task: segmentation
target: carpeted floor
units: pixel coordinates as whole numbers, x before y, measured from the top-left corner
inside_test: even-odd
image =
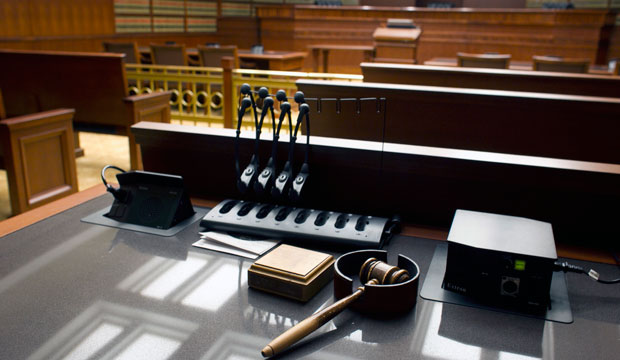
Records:
[[[86,155],[76,159],[77,165],[78,187],[79,191],[86,189],[101,183],[100,173],[102,168],[106,165],[110,164],[115,165],[123,169],[129,170],[129,149],[127,137],[121,136],[79,132],[80,143]],[[0,220],[11,216],[11,211],[6,172],[5,170],[0,170]]]

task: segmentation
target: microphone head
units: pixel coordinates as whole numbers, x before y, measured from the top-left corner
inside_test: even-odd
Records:
[[[247,97],[246,97],[241,100],[241,107],[244,109],[249,107],[253,105],[252,104],[251,100]]]
[[[251,88],[249,84],[245,83],[240,87],[240,92],[245,95],[247,95],[251,93]]]
[[[290,112],[291,108],[291,104],[285,101],[280,106],[281,112],[284,113]]]
[[[307,103],[303,103],[299,105],[299,113],[302,114],[309,113],[310,109],[309,105]]]
[[[272,97],[268,96],[264,99],[263,104],[263,108],[265,109],[273,107],[274,103],[274,101]]]
[[[300,91],[299,91],[295,93],[294,98],[295,102],[299,103],[300,104],[305,102],[304,93]]]
[[[269,95],[269,92],[267,88],[265,87],[261,87],[258,92],[259,97],[264,99],[265,98]]]
[[[276,99],[281,102],[287,100],[286,92],[283,90],[278,90],[276,94]]]

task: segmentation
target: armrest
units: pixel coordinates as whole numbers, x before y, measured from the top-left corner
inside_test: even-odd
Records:
[[[123,98],[125,102],[138,102],[158,99],[158,101],[162,99],[162,98],[166,98],[166,100],[169,100],[172,93],[171,91],[157,91],[152,93],[144,94],[134,95]]]
[[[127,124],[130,126],[135,123],[142,121],[163,122],[170,123],[170,105],[169,103],[172,92],[170,90],[165,92],[155,92],[148,94],[143,94],[130,96],[123,99],[127,106],[130,112],[130,115],[133,120],[131,124]]]
[[[63,121],[67,119],[72,120],[75,112],[75,109],[56,109],[54,110],[44,111],[42,112],[14,117],[2,120],[0,124],[7,127],[12,131],[20,129],[25,129],[38,127],[42,125],[48,125],[53,121]]]

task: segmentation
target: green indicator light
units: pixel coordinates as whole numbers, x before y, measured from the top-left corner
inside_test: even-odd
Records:
[[[523,260],[515,260],[514,267],[514,269],[520,271],[524,271],[525,269],[526,262]]]

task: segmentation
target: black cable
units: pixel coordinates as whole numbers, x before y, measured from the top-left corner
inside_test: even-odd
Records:
[[[241,172],[239,161],[239,141],[240,137],[242,120],[246,110],[251,105],[251,101],[246,97],[241,100],[241,104],[238,110],[238,120],[236,132],[235,146],[234,150],[235,162],[235,166],[236,174],[239,179]]]
[[[585,274],[589,276],[593,279],[600,283],[607,284],[613,284],[620,283],[620,279],[608,280],[604,280],[599,278],[599,273],[591,268],[588,272],[582,267],[564,262],[556,261],[554,264],[554,271],[572,272],[577,273]]]
[[[123,173],[127,172],[125,170],[113,165],[108,165],[104,166],[101,172],[101,178],[103,182],[103,183],[108,189],[112,187],[112,186],[107,183],[105,176],[105,171],[108,169],[114,169]]]
[[[113,165],[107,165],[103,167],[101,173],[101,177],[102,181],[106,188],[106,190],[112,194],[117,201],[125,202],[128,198],[129,193],[125,190],[119,188],[115,188],[107,183],[105,176],[105,171],[109,169],[114,169],[126,174],[125,170]]]
[[[285,102],[280,105],[281,112],[277,126],[274,131],[274,134],[272,146],[272,152],[271,157],[275,162],[276,157],[281,127],[288,113],[289,127],[289,133],[292,134],[292,128],[291,107],[289,103]],[[275,125],[275,120],[274,123]]]

